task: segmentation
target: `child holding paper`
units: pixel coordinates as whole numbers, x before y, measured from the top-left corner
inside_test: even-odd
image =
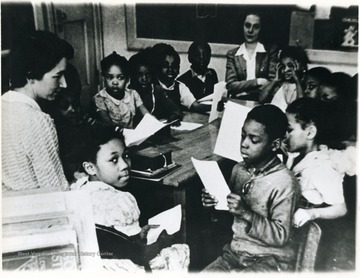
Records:
[[[84,134],[83,144],[79,149],[77,161],[81,163],[82,171],[87,175],[80,179],[74,184],[70,185],[72,190],[86,190],[91,196],[94,218],[97,228],[97,233],[100,252],[107,258],[114,258],[118,259],[126,258],[146,267],[152,266],[152,262],[148,262],[164,247],[170,245],[172,239],[164,230],[157,241],[150,245],[146,245],[147,239],[147,235],[150,229],[159,227],[156,225],[148,225],[140,227],[139,222],[140,212],[135,198],[131,193],[123,191],[129,182],[130,176],[130,161],[128,152],[125,146],[123,137],[117,132],[107,129],[89,129]],[[169,250],[172,254],[172,260],[183,262],[182,266],[186,267],[189,255],[189,250],[187,245],[175,244]]]
[[[144,105],[138,92],[128,87],[129,75],[129,67],[127,59],[119,55],[114,51],[112,54],[104,58],[101,62],[101,69],[105,84],[105,88],[94,96],[94,100],[99,118],[106,123],[127,128],[133,128],[133,120],[136,113],[141,113],[142,117],[149,112]]]
[[[287,121],[285,114],[278,108],[272,105],[262,105],[254,108],[249,112],[242,129],[241,144],[241,153],[243,160],[234,167],[230,181],[230,187],[231,193],[227,197],[229,211],[235,218],[232,226],[233,236],[231,243],[224,246],[222,255],[204,269],[206,271],[276,271],[289,270],[295,257],[294,251],[290,245],[289,240],[292,230],[292,220],[298,195],[298,184],[296,179],[279,159],[276,154],[286,133]],[[204,190],[202,196],[203,207],[211,207],[217,205],[217,200]]]

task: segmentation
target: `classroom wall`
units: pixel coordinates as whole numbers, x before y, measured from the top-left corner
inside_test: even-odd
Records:
[[[131,51],[127,49],[127,42],[125,9],[125,5],[111,5],[101,5],[102,21],[103,25],[103,29],[104,55],[108,55],[115,51],[129,59],[137,51]],[[214,68],[218,75],[220,81],[225,79],[225,69],[226,61],[225,57],[212,57],[209,67]],[[190,66],[186,54],[180,54],[181,61],[180,70],[180,74],[184,73]]]
[[[128,51],[127,44],[126,19],[125,12],[125,4],[118,4],[114,5],[108,4],[105,5],[101,4],[101,10],[103,34],[103,44],[104,55],[106,56],[115,51],[129,59],[134,54],[138,51]],[[328,67],[332,72],[342,71],[352,75],[358,72],[357,61],[358,61],[358,57],[352,53],[341,52],[333,53],[334,60],[330,63],[328,63],[329,59],[329,52],[320,50],[311,50],[309,54],[310,62],[309,68],[316,66],[323,66]],[[218,75],[220,81],[225,79],[226,56],[222,57],[212,57],[209,67],[214,68]],[[185,53],[180,53],[181,62],[180,69],[180,74],[184,73],[190,66]]]

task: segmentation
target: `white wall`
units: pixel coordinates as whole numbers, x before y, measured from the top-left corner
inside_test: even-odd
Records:
[[[127,44],[126,19],[125,12],[125,4],[114,4],[116,5],[107,4],[101,6],[103,30],[104,55],[106,56],[115,51],[124,56],[128,59],[138,51],[128,51]],[[332,72],[343,71],[351,75],[353,75],[358,72],[357,61],[358,63],[358,58],[357,53],[336,52],[316,50],[310,50],[309,56],[310,62],[309,68],[316,66],[324,66],[329,68]],[[225,79],[225,75],[226,57],[224,52],[224,57],[212,57],[209,67],[214,68],[218,75],[220,81]],[[180,53],[181,62],[180,69],[180,74],[189,69],[190,65],[187,59],[187,55],[184,53]]]

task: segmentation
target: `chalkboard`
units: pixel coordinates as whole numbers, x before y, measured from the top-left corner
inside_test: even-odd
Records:
[[[152,46],[146,44],[157,42],[169,42],[175,45],[178,51],[186,51],[190,42],[201,39],[207,41],[213,45],[238,45],[242,43],[243,33],[243,29],[242,25],[246,15],[250,11],[255,11],[261,14],[262,18],[262,30],[261,37],[263,43],[277,43],[280,47],[287,45],[289,41],[289,35],[291,15],[292,11],[296,10],[295,5],[250,5],[220,4],[138,4],[127,8],[128,20],[128,39],[130,48],[140,48],[146,46]]]

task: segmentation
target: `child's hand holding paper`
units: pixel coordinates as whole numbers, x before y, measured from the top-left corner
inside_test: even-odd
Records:
[[[147,238],[147,245],[149,245],[157,241],[158,237],[164,229],[170,235],[174,234],[175,233],[180,230],[182,216],[181,205],[178,205],[173,208],[163,212],[149,219],[148,222],[149,225],[158,225],[158,227],[156,228],[152,228],[148,231]]]
[[[227,201],[227,195],[231,192],[222,174],[218,165],[215,161],[202,161],[192,158],[191,158],[195,168],[200,177],[200,178],[204,185],[207,191],[212,195],[213,195],[218,202],[215,207],[215,209],[222,210],[228,210]]]

